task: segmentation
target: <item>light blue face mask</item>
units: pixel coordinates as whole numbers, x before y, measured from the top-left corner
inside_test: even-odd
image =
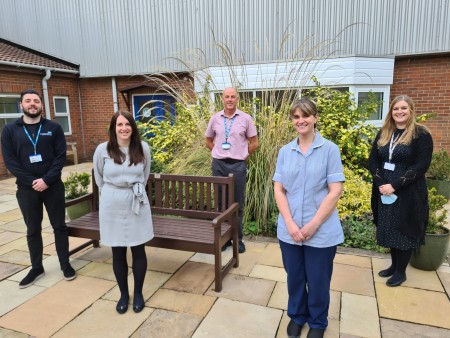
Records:
[[[394,194],[390,194],[392,195],[381,195],[381,200],[383,204],[392,204],[397,200],[397,196]]]

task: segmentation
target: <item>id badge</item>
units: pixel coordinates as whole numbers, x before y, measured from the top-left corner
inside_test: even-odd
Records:
[[[31,155],[29,156],[30,162],[31,163],[33,163],[42,162],[42,158],[41,154],[33,154],[35,155]]]
[[[393,163],[385,162],[384,167],[384,169],[392,171],[396,170],[395,169],[395,164]]]
[[[227,142],[223,142],[225,143],[222,143],[222,149],[225,150],[229,150],[231,148],[231,144]]]

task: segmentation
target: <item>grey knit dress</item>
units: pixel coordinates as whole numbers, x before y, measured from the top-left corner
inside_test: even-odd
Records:
[[[107,142],[98,145],[93,157],[95,179],[100,191],[99,217],[100,229],[100,240],[103,245],[114,247],[129,247],[139,245],[145,243],[154,237],[151,213],[148,199],[145,188],[149,176],[150,168],[150,149],[146,143],[142,142],[145,159],[145,163],[129,166],[128,148],[120,148],[122,152],[126,154],[126,161],[122,164],[114,163],[113,159],[107,154]]]

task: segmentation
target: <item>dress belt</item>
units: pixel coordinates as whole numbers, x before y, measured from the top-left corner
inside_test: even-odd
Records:
[[[233,164],[237,163],[244,162],[244,160],[241,160],[229,158],[225,158],[223,159],[219,159],[217,160],[222,161],[228,164]]]

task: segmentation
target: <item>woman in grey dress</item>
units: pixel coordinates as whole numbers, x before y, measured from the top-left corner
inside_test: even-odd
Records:
[[[121,297],[116,307],[117,312],[121,314],[127,312],[129,300],[128,281],[127,247],[131,247],[133,261],[132,268],[134,279],[134,289],[133,308],[134,312],[141,312],[145,304],[142,292],[143,284],[147,268],[147,260],[145,252],[145,243],[153,238],[153,229],[150,206],[145,188],[150,172],[150,148],[145,142],[141,142],[138,130],[132,114],[128,112],[116,112],[111,119],[109,130],[109,141],[101,144],[97,148],[94,155],[94,175],[100,190],[99,218],[100,226],[100,239],[102,244],[112,247],[114,273],[121,293]]]

